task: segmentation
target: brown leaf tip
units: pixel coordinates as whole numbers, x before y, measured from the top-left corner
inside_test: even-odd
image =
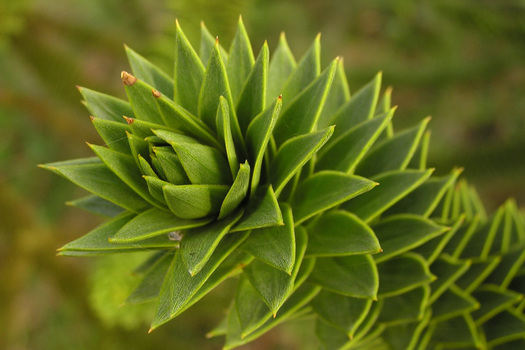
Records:
[[[90,116],[90,120],[93,121],[95,120],[95,117],[91,115]]]
[[[124,116],[123,117],[127,123],[129,125],[134,124],[132,123],[136,120],[133,118],[131,118]]]
[[[282,95],[281,93],[278,97],[279,100],[282,100]]]
[[[217,36],[216,35],[216,40],[215,44],[218,45],[219,41],[219,37]]]
[[[122,71],[121,74],[121,78],[124,84],[128,86],[132,86],[137,80],[137,78],[125,71]]]
[[[154,89],[152,89],[152,93],[155,98],[159,98],[161,97],[161,93],[158,91]]]

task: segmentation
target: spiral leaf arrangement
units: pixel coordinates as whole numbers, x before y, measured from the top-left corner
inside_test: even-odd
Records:
[[[323,349],[366,349],[495,348],[502,343],[524,349],[525,323],[523,315],[525,284],[525,224],[514,203],[510,201],[488,219],[474,191],[464,184],[456,185],[459,169],[444,177],[435,177],[426,164],[430,133],[425,131],[429,118],[410,129],[394,133],[391,120],[396,109],[390,106],[391,88],[381,92],[381,73],[351,97],[341,59],[337,58],[321,71],[319,35],[297,63],[283,34],[271,60],[266,42],[255,57],[242,20],[227,52],[203,25],[198,55],[176,23],[174,77],[170,77],[139,54],[126,47],[132,73],[121,72],[129,102],[85,88],[79,88],[94,125],[106,146],[88,145],[97,156],[42,165],[92,193],[70,204],[109,218],[107,222],[58,250],[61,256],[90,256],[151,250],[151,256],[135,271],[143,280],[127,299],[126,303],[158,302],[150,331],[178,316],[226,279],[237,278],[237,287],[226,318],[209,336],[226,335],[225,350],[248,343],[284,321],[307,317],[316,317],[316,334]]]

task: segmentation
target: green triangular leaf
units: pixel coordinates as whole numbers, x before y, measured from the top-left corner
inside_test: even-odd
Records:
[[[447,344],[452,346],[469,347],[480,348],[481,342],[473,320],[469,314],[464,314],[464,315],[441,322],[437,323],[433,332],[431,341],[436,343]]]
[[[343,57],[341,57],[338,61],[336,70],[333,82],[326,100],[317,125],[320,128],[324,128],[330,125],[330,122],[339,108],[350,100],[350,91],[344,69]]]
[[[101,158],[107,167],[134,191],[151,204],[160,208],[165,207],[152,197],[149,192],[146,183],[142,177],[142,174],[138,168],[132,157],[109,149],[101,146],[94,145],[90,145],[91,149]]]
[[[173,254],[164,254],[147,272],[139,284],[128,297],[125,301],[126,304],[144,303],[156,299],[159,295],[164,279],[173,259]]]
[[[180,253],[189,273],[193,276],[197,275],[206,264],[224,236],[228,233],[230,228],[239,220],[242,215],[242,211],[238,211],[227,218],[222,220],[215,221],[207,225],[187,230],[182,238],[180,248]]]
[[[278,120],[273,134],[275,141],[278,146],[282,144],[289,139],[295,136],[312,132],[316,128],[318,119],[329,91],[335,72],[337,65],[337,58],[324,71],[323,73],[302,91],[297,97],[292,99],[289,95],[282,95],[286,106]]]
[[[152,149],[157,159],[161,169],[164,176],[168,182],[175,185],[190,184],[190,181],[178,157],[172,148],[167,149],[163,147],[153,147]]]
[[[479,257],[483,259],[487,258],[490,252],[494,240],[500,226],[501,226],[504,213],[503,209],[499,208],[497,212],[488,221],[472,234],[467,244],[461,253],[461,257],[465,258],[472,257]]]
[[[248,126],[254,118],[262,112],[266,104],[266,90],[268,70],[269,52],[267,43],[265,42],[253,67],[242,89],[236,109],[240,127],[244,135],[248,127]]]
[[[378,100],[382,77],[382,73],[380,71],[371,81],[352,96],[348,102],[339,109],[334,117],[328,122],[337,125],[337,130],[335,134],[334,141],[343,135],[346,131],[363,122],[373,117],[375,112],[376,105]]]
[[[133,111],[130,104],[125,101],[106,94],[102,93],[82,87],[77,87],[84,99],[86,107],[93,116],[97,118],[124,123],[123,116],[134,117]]]
[[[373,231],[361,220],[357,216],[345,211],[339,210],[326,213],[315,219],[307,228],[309,239],[309,244],[306,252],[307,256],[335,256],[359,254],[374,253],[381,251],[379,243]]]
[[[304,55],[286,81],[284,85],[281,89],[277,90],[277,94],[282,94],[284,101],[288,103],[294,100],[296,96],[312,82],[313,82],[320,73],[321,69],[320,58],[320,35],[317,35],[309,49]],[[281,35],[280,43],[279,43],[283,50],[280,60],[275,62],[279,65],[280,71],[287,71],[293,61],[293,57],[289,51],[284,35]],[[274,76],[272,70],[273,62],[270,66],[270,81]]]
[[[426,328],[432,316],[430,312],[426,312],[423,318],[418,322],[406,323],[392,326],[386,328],[385,332],[382,333],[382,338],[394,349],[415,350],[420,336]]]
[[[370,299],[366,299],[349,297],[336,293],[331,292],[327,290],[322,290],[312,301],[311,305],[315,311],[324,321],[346,333],[348,338],[353,338],[355,331],[364,320],[369,311],[373,301]]]
[[[491,273],[497,266],[500,263],[501,259],[500,257],[493,257],[482,261],[478,260],[473,260],[471,265],[467,271],[463,274],[455,282],[456,285],[468,293],[472,293]]]
[[[116,243],[124,243],[140,241],[149,238],[167,233],[180,231],[205,225],[211,220],[209,219],[191,220],[185,220],[177,218],[171,213],[160,209],[152,208],[138,215],[116,232],[115,236],[111,238],[111,242]]]
[[[483,325],[483,330],[486,336],[487,341],[489,345],[495,345],[504,342],[517,339],[523,339],[525,336],[525,317],[521,314],[514,311],[508,310],[499,314]]]
[[[104,164],[98,163],[56,166],[52,165],[57,163],[52,163],[45,166],[56,172],[77,185],[94,194],[133,212],[138,212],[150,205],[144,199],[134,192],[110,170]]]
[[[463,169],[455,168],[451,174],[443,177],[432,177],[428,179],[422,184],[395,204],[387,211],[387,215],[391,214],[410,213],[427,217],[432,213],[449,188],[454,184]]]
[[[216,38],[209,32],[204,23],[201,20],[201,30],[200,47],[199,54],[202,64],[206,65],[209,61],[214,47],[216,42]],[[228,53],[226,51],[223,47],[219,45],[220,52],[223,62],[227,62],[228,57]]]
[[[392,117],[395,110],[393,108],[390,112],[365,121],[342,134],[339,139],[330,142],[319,152],[319,156],[315,165],[318,170],[328,169],[346,172],[353,173],[355,167],[364,156],[368,150],[374,143],[388,123]]]
[[[92,117],[91,120],[95,128],[108,147],[118,152],[129,154],[131,152],[128,141],[125,133],[130,131],[129,126],[120,122],[115,122],[115,121]]]
[[[377,262],[384,261],[394,256],[410,250],[447,231],[447,227],[437,225],[433,221],[414,215],[399,215],[384,219],[379,223],[372,227],[383,249],[383,253],[374,256]]]
[[[522,242],[521,244],[515,246],[512,250],[508,252],[502,257],[501,261],[498,265],[486,279],[485,283],[490,283],[494,284],[499,285],[504,288],[508,286],[520,268],[524,264],[525,260],[525,243]]]
[[[393,170],[404,170],[412,157],[423,134],[425,128],[430,118],[426,118],[419,125],[401,132],[372,148],[370,152],[358,165],[355,172],[364,176],[373,176],[385,172]]]
[[[317,337],[321,343],[320,349],[324,350],[331,349],[342,349],[346,348],[350,340],[348,335],[344,332],[323,320],[322,318],[318,318],[316,322],[315,329],[316,338]]]
[[[423,317],[425,308],[426,307],[430,291],[429,286],[425,285],[405,293],[389,298],[385,298],[381,310],[378,320],[378,322],[388,324],[389,326],[419,320]]]
[[[458,219],[454,224],[450,230],[443,235],[439,236],[412,250],[412,251],[421,255],[430,265],[434,262],[442,252],[444,247],[450,240],[458,231],[461,227],[464,222],[464,216]]]
[[[232,349],[237,346],[253,341],[273,328],[289,319],[311,300],[320,291],[319,287],[310,284],[306,284],[293,293],[290,297],[284,304],[275,318],[270,318],[269,320],[256,330],[242,338],[242,330],[237,315],[238,313],[235,309],[235,305],[230,311],[228,319],[228,327],[224,349]]]
[[[315,283],[320,285],[324,288],[347,296],[371,299],[377,299],[377,295],[379,284],[379,279],[376,266],[370,255],[351,255],[340,257],[329,257],[317,258],[315,267],[310,276],[310,280]]]
[[[260,188],[258,192],[253,197],[252,195],[246,207],[245,213],[239,222],[232,228],[231,232],[235,232],[279,225],[283,225],[283,217],[274,192],[271,186]]]
[[[494,285],[483,285],[472,293],[472,297],[479,301],[481,307],[472,313],[472,315],[477,325],[483,324],[505,309],[523,299],[523,295],[510,290],[505,290],[498,286]]]
[[[221,95],[219,105],[217,111],[216,121],[218,137],[220,141],[224,144],[228,161],[233,178],[235,178],[239,169],[239,163],[232,134],[231,125],[231,118],[229,109],[227,101]]]
[[[216,139],[211,129],[199,119],[165,96],[159,94],[155,94],[154,97],[164,123],[170,127],[185,133],[207,144],[220,149],[224,148]],[[156,127],[153,129],[166,129]]]
[[[197,275],[192,277],[188,272],[182,258],[180,250],[176,252],[161,289],[159,300],[155,316],[152,322],[150,332],[154,329],[167,322],[185,310],[186,305],[192,301],[192,299],[224,260],[234,250],[246,239],[248,233],[241,233],[234,235],[228,235],[224,238],[216,249],[209,261]]]
[[[243,87],[247,78],[251,71],[255,61],[249,37],[246,31],[241,16],[238,22],[237,30],[229,50],[228,59],[226,66],[227,73],[233,100],[234,102],[238,101]]]
[[[164,195],[169,208],[176,216],[182,219],[197,219],[218,214],[222,202],[227,194],[229,187],[224,185],[179,185],[165,184],[163,188]]]
[[[428,303],[432,303],[438,299],[447,289],[454,282],[463,274],[467,271],[470,266],[470,261],[466,261],[456,260],[446,255],[443,255],[433,263],[431,267],[431,272],[438,278],[430,285],[432,292]]]
[[[154,88],[150,85],[128,73],[123,70],[121,77],[124,83],[125,89],[133,111],[134,118],[158,124],[163,124],[163,122],[155,102],[153,95]]]
[[[240,251],[233,251],[218,267],[197,292],[193,296],[190,300],[179,312],[179,314],[183,312],[204,297],[214,288],[228,278],[236,275],[242,273],[242,268],[250,263],[254,258]]]
[[[395,295],[401,294],[425,284],[432,282],[435,278],[430,271],[427,263],[420,255],[409,252],[384,262],[377,265],[378,272],[380,277],[379,297],[389,297]]]
[[[318,213],[326,210],[363,193],[373,188],[377,183],[364,178],[333,171],[322,171],[313,175],[299,185],[296,191],[291,203],[294,210],[295,223],[297,225]]]
[[[168,239],[168,236],[160,236],[144,240],[138,243],[137,242],[122,244],[113,244],[108,240],[128,222],[136,216],[131,213],[123,213],[117,217],[99,226],[82,237],[71,242],[59,249],[60,255],[72,255],[76,252],[94,253],[100,255],[115,252],[113,253],[153,249],[174,249],[178,244]]]
[[[95,195],[90,195],[72,201],[68,201],[66,204],[70,206],[76,207],[90,212],[95,214],[104,216],[109,217],[114,217],[122,213],[124,210],[123,208],[107,200]]]
[[[394,171],[372,178],[379,183],[378,187],[371,191],[343,204],[342,208],[354,213],[364,221],[369,222],[378,216],[391,206],[416,188],[429,178],[434,169],[424,171],[416,170]]]
[[[205,72],[205,68],[186,37],[177,20],[176,25],[175,52],[174,85],[174,95],[167,96],[174,96],[174,101],[192,113],[197,115],[198,105],[198,98]]]
[[[277,269],[259,260],[254,261],[244,269],[244,273],[252,285],[259,293],[272,312],[274,316],[286,300],[290,295],[293,289],[294,281],[296,277],[303,259],[307,244],[307,235],[304,229],[302,230],[297,230],[295,238],[296,245],[295,250],[295,259],[292,272],[289,274],[279,269]]]
[[[174,92],[174,88],[172,79],[156,66],[127,46],[125,46],[126,53],[133,75],[150,85],[154,87],[161,92],[169,96],[173,96]]]
[[[248,127],[246,134],[247,148],[250,164],[254,164],[252,173],[251,190],[252,195],[256,192],[261,176],[261,170],[263,163],[263,159],[269,141],[270,141],[273,130],[281,109],[282,103],[282,98],[277,98],[273,104],[255,118],[252,121]]]
[[[285,203],[281,203],[281,211],[283,215],[284,225],[253,230],[249,237],[243,245],[242,249],[264,262],[289,274],[291,274],[294,264],[296,252],[294,225],[291,207]]]
[[[156,176],[146,176],[145,174],[144,179],[148,187],[149,192],[155,199],[159,201],[166,202],[165,196],[164,195],[163,188],[164,186],[169,184],[169,183],[160,179]]]
[[[287,80],[296,67],[296,62],[287,43],[284,32],[282,32],[276,49],[272,54],[268,72],[268,82],[266,94],[269,98],[271,100],[282,94],[282,89]]]
[[[465,313],[473,311],[478,308],[480,305],[477,300],[456,286],[451,284],[450,286],[432,305],[433,315],[432,322],[441,322],[447,319],[459,316]]]
[[[232,184],[232,179],[231,174],[227,160],[221,152],[216,149],[199,143],[186,136],[155,129],[156,134],[168,142],[174,149],[188,177],[193,184]]]
[[[250,179],[250,167],[247,161],[245,163],[240,165],[240,169],[234,182],[230,188],[221,206],[218,218],[219,220],[225,217],[234,211],[241,203],[246,198],[248,191]]]
[[[242,332],[241,338],[242,337],[252,332],[266,322],[271,316],[271,312],[266,303],[262,300],[261,296],[251,284],[244,273],[239,280],[237,287],[235,298],[235,304],[240,327]]]
[[[223,62],[219,51],[218,40],[217,40],[205,73],[203,84],[199,94],[198,113],[200,119],[213,130],[216,131],[216,114],[219,102],[221,96],[227,100],[231,119],[230,121],[232,134],[235,143],[237,154],[241,160],[246,152],[243,138],[235,111],[225,66]]]
[[[334,128],[333,126],[320,131],[297,136],[286,141],[279,149],[272,163],[271,167],[270,182],[275,189],[276,195],[279,196],[284,187],[292,177],[295,174],[299,171],[304,164],[310,160],[313,156],[329,139],[333,135]]]

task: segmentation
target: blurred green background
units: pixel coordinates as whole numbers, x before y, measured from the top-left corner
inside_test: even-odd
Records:
[[[384,86],[394,86],[393,105],[399,105],[393,125],[399,130],[431,114],[432,137],[429,162],[442,175],[456,165],[465,167],[465,175],[478,189],[488,209],[492,210],[508,197],[514,197],[523,207],[525,200],[525,2],[521,0],[356,0],[352,1],[318,0],[166,0],[153,2],[146,0],[0,0],[0,330],[0,349],[154,349],[164,347],[179,349],[220,349],[222,339],[205,340],[203,335],[220,320],[230,298],[231,281],[186,313],[148,336],[148,321],[153,315],[152,306],[119,307],[128,289],[137,281],[129,272],[144,256],[79,259],[54,257],[55,249],[86,232],[101,222],[99,218],[65,206],[64,202],[80,196],[83,192],[56,176],[37,168],[36,164],[91,155],[83,141],[100,143],[74,85],[80,85],[122,97],[126,96],[119,75],[128,68],[122,44],[125,43],[171,73],[175,17],[179,20],[188,37],[194,42],[198,39],[201,19],[227,48],[241,13],[257,54],[265,39],[274,49],[281,31],[285,31],[292,50],[298,58],[303,54],[318,32],[322,32],[323,64],[338,55],[343,56],[351,90],[356,91],[379,70],[383,71]],[[313,347],[312,325],[307,321],[279,328],[243,349],[308,349]]]

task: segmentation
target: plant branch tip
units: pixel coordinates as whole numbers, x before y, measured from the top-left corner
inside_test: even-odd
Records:
[[[126,86],[131,86],[136,83],[137,79],[136,77],[125,71],[122,71],[121,74],[121,78],[123,82]]]
[[[148,334],[150,334],[154,329],[152,326],[148,331]]]

